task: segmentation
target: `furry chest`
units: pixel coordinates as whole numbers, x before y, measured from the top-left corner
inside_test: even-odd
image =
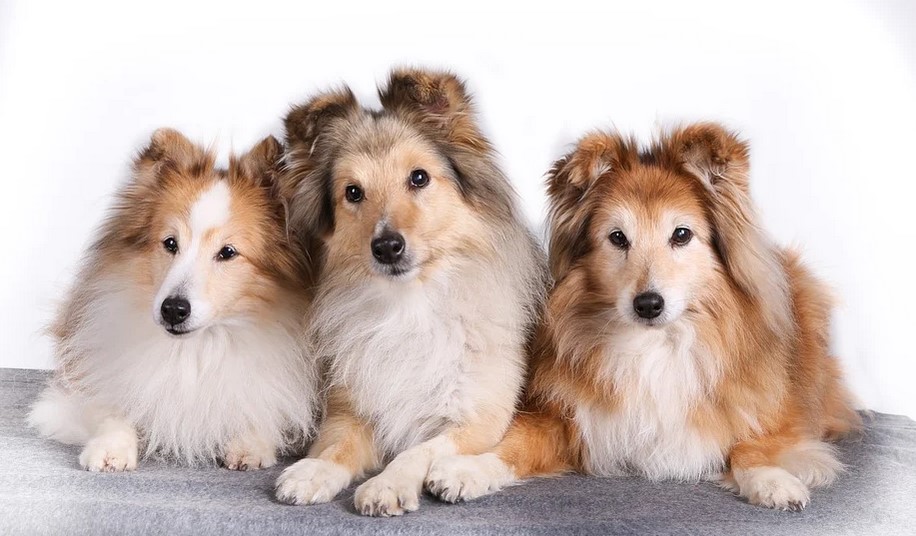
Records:
[[[580,404],[576,407],[575,420],[583,439],[585,464],[589,472],[600,475],[639,474],[651,479],[697,480],[719,471],[724,463],[723,449],[710,433],[699,428],[692,422],[691,415],[698,404],[702,404],[718,378],[719,370],[714,357],[697,344],[695,334],[691,326],[682,323],[663,330],[647,330],[641,327],[622,331],[609,343],[601,373],[620,401],[611,408]]]
[[[339,362],[334,374],[338,383],[344,387],[357,412],[373,425],[376,441],[382,450],[389,453],[395,453],[432,437],[449,424],[462,421],[474,408],[473,390],[467,369],[466,336],[460,328],[442,328],[422,334],[418,332],[403,337],[403,342],[396,345],[376,343],[366,345],[360,353],[351,355],[346,364]]]
[[[708,477],[720,471],[725,463],[722,448],[712,439],[693,427],[686,419],[674,416],[650,415],[643,410],[630,407],[611,412],[582,406],[576,409],[575,420],[583,441],[584,468],[591,474],[606,476],[637,474],[653,480],[672,480],[695,481]]]

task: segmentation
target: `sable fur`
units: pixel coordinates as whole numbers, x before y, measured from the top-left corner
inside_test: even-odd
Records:
[[[748,186],[748,144],[717,124],[701,123],[663,133],[651,147],[642,151],[633,139],[599,131],[582,138],[575,150],[557,162],[547,178],[550,207],[550,264],[555,281],[533,350],[533,361],[523,407],[501,444],[489,455],[443,459],[429,471],[428,487],[447,501],[474,498],[525,477],[573,470],[596,475],[637,474],[653,479],[695,480],[717,478],[753,503],[783,509],[801,509],[809,502],[808,488],[830,483],[841,468],[828,441],[860,426],[837,363],[828,350],[831,299],[825,287],[805,268],[796,252],[774,246],[758,225]],[[656,325],[640,324],[630,307],[634,293],[660,288],[671,302]],[[683,249],[664,242],[677,222],[688,223],[695,236]],[[635,236],[631,248],[623,252],[609,243],[609,233],[622,226]]]
[[[290,451],[311,433],[317,381],[314,366],[301,344],[301,322],[310,299],[312,272],[300,249],[290,245],[285,212],[276,178],[282,147],[271,136],[241,157],[232,156],[228,169],[216,168],[213,155],[172,129],[159,129],[135,159],[130,180],[121,188],[49,333],[54,337],[57,366],[49,387],[35,405],[28,419],[44,436],[85,446],[79,462],[85,469],[110,471],[135,468],[138,455],[159,456],[190,464],[220,460],[232,468],[255,468],[273,464],[277,451]],[[177,338],[167,334],[154,318],[166,280],[184,254],[191,255],[191,243],[201,243],[201,260],[194,263],[192,285],[213,313],[197,331]],[[199,198],[218,188],[230,203],[225,223],[192,237],[187,221]],[[217,266],[214,259],[224,233],[240,256]],[[174,257],[162,249],[164,234],[189,239]]]
[[[425,472],[432,460],[452,452],[480,452],[495,444],[509,423],[524,376],[526,344],[541,302],[546,276],[540,249],[522,221],[514,191],[496,163],[492,148],[477,126],[470,97],[462,81],[448,73],[406,69],[394,71],[380,92],[382,110],[362,109],[348,88],[323,93],[292,109],[286,120],[287,140],[284,187],[292,193],[291,218],[302,233],[323,237],[323,265],[313,313],[307,321],[316,353],[328,361],[330,391],[326,417],[308,458],[288,468],[277,482],[279,499],[303,505],[329,500],[352,480],[389,464],[381,474],[361,485],[355,495],[357,510],[369,515],[398,515],[416,508]],[[402,234],[414,265],[407,276],[390,277],[380,273],[370,251],[370,240],[385,228]],[[432,179],[422,190],[407,183],[413,169],[425,169]],[[357,185],[365,191],[365,200],[353,204],[344,196],[347,185]]]

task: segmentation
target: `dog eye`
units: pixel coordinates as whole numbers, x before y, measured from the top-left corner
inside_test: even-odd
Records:
[[[363,190],[359,187],[355,185],[348,185],[345,189],[345,196],[347,200],[352,203],[358,203],[363,200],[364,196]]]
[[[687,228],[683,227],[676,228],[671,237],[671,241],[672,245],[679,246],[683,246],[690,242],[692,238],[693,234],[691,230]]]
[[[173,254],[177,253],[178,249],[178,243],[174,237],[170,236],[164,239],[162,243],[164,247],[169,253]]]
[[[417,169],[412,171],[410,175],[410,186],[417,188],[423,188],[429,183],[430,179],[428,174],[425,170],[421,169]]]
[[[628,249],[630,244],[627,238],[621,231],[617,230],[612,232],[609,236],[610,242],[615,246],[621,249]]]
[[[237,256],[238,254],[237,250],[231,245],[226,245],[221,248],[217,255],[217,260],[223,261],[231,259]]]

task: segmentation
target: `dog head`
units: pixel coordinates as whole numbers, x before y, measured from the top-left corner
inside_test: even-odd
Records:
[[[715,124],[697,124],[665,134],[647,151],[641,152],[634,140],[607,133],[595,133],[582,138],[575,150],[556,163],[548,178],[551,236],[550,261],[554,277],[559,281],[575,270],[618,321],[653,326],[671,323],[713,296],[720,273],[727,275],[727,284],[750,299],[763,303],[767,318],[775,326],[786,323],[788,311],[785,282],[777,253],[758,228],[748,189],[748,145],[730,132]]]
[[[380,89],[382,111],[363,110],[348,89],[324,93],[293,109],[286,118],[288,148],[286,182],[292,193],[291,213],[295,226],[322,237],[326,245],[326,270],[395,281],[407,281],[428,276],[457,258],[480,254],[490,247],[487,222],[512,218],[512,190],[493,161],[491,147],[476,125],[470,98],[462,82],[451,74],[412,70],[401,70],[393,72],[386,86]]]
[[[171,129],[160,129],[154,133],[149,144],[135,161],[133,181],[123,190],[109,226],[110,235],[96,245],[106,257],[126,266],[136,287],[145,290],[154,322],[171,335],[180,336],[217,324],[231,324],[253,319],[264,304],[278,295],[278,287],[293,284],[302,273],[302,266],[286,244],[285,218],[273,177],[281,146],[270,136],[242,157],[231,158],[228,170],[216,169],[212,153],[194,144],[181,134]]]

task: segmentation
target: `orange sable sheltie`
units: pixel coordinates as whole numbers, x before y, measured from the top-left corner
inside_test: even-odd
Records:
[[[302,348],[300,325],[309,302],[310,274],[299,248],[291,247],[275,174],[282,148],[274,138],[267,138],[243,157],[231,159],[228,169],[216,169],[213,155],[172,129],[159,129],[134,163],[132,179],[121,191],[53,325],[58,367],[47,390],[35,405],[28,419],[44,436],[83,446],[78,463],[89,471],[133,470],[142,452],[192,463],[219,459],[230,469],[256,469],[274,464],[277,455],[311,432],[317,373]]]
[[[716,124],[698,124],[663,135],[647,152],[616,134],[594,133],[581,140],[574,151],[556,163],[548,179],[550,203],[550,264],[556,282],[537,336],[524,406],[502,442],[490,454],[445,457],[430,469],[426,487],[447,502],[473,498],[530,476],[575,471],[596,475],[638,474],[653,480],[716,479],[754,504],[781,509],[799,510],[809,502],[809,488],[829,484],[841,468],[828,441],[860,426],[835,359],[828,355],[828,325],[832,302],[825,288],[804,266],[795,252],[773,246],[758,225],[748,186],[748,145]]]

